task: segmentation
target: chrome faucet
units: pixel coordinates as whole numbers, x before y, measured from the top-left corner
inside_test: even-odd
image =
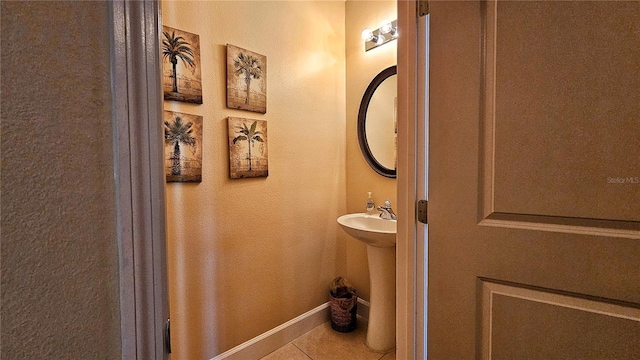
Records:
[[[387,199],[384,203],[384,207],[382,206],[377,206],[377,210],[381,211],[380,217],[383,219],[394,220],[396,220],[396,215],[392,209],[391,206],[391,202]]]

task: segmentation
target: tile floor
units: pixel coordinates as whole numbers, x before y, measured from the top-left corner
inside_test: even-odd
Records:
[[[261,359],[262,360],[341,360],[345,359],[362,360],[396,360],[395,351],[392,351],[386,354],[373,351],[365,345],[366,331],[366,325],[358,323],[355,331],[347,333],[340,333],[333,330],[329,321],[322,324],[297,338],[291,342]]]

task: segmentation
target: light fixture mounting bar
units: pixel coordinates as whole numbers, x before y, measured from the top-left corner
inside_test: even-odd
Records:
[[[382,31],[382,27],[375,30],[373,30],[373,39],[365,42],[365,52],[375,48],[397,39],[398,36],[397,31],[398,33],[397,24],[397,20],[393,20],[391,23],[392,32],[384,33]],[[377,41],[380,37],[384,38],[380,41]]]

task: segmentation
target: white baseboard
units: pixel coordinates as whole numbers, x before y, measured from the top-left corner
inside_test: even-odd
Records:
[[[235,347],[211,359],[212,360],[235,360],[258,359],[272,352],[294,340],[294,339],[316,327],[330,319],[329,310],[329,303],[327,302],[297,317]]]
[[[369,315],[370,303],[358,297],[357,302],[358,302],[357,315],[358,320],[364,323],[364,324],[368,324]]]
[[[235,347],[209,360],[236,360],[259,359],[287,344],[300,336],[325,322],[330,320],[329,301],[281,325]],[[358,298],[358,305],[357,314],[358,320],[367,323],[370,303]]]

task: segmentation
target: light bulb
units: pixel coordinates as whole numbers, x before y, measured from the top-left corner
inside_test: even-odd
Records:
[[[380,31],[382,34],[386,34],[392,31],[393,28],[391,22],[387,20],[384,20],[381,22]]]
[[[377,39],[375,39],[376,44],[380,45],[384,43],[385,39],[385,37],[381,34],[377,36]]]
[[[366,41],[370,41],[374,39],[373,31],[367,28],[366,28],[362,31],[361,36],[361,38]]]

